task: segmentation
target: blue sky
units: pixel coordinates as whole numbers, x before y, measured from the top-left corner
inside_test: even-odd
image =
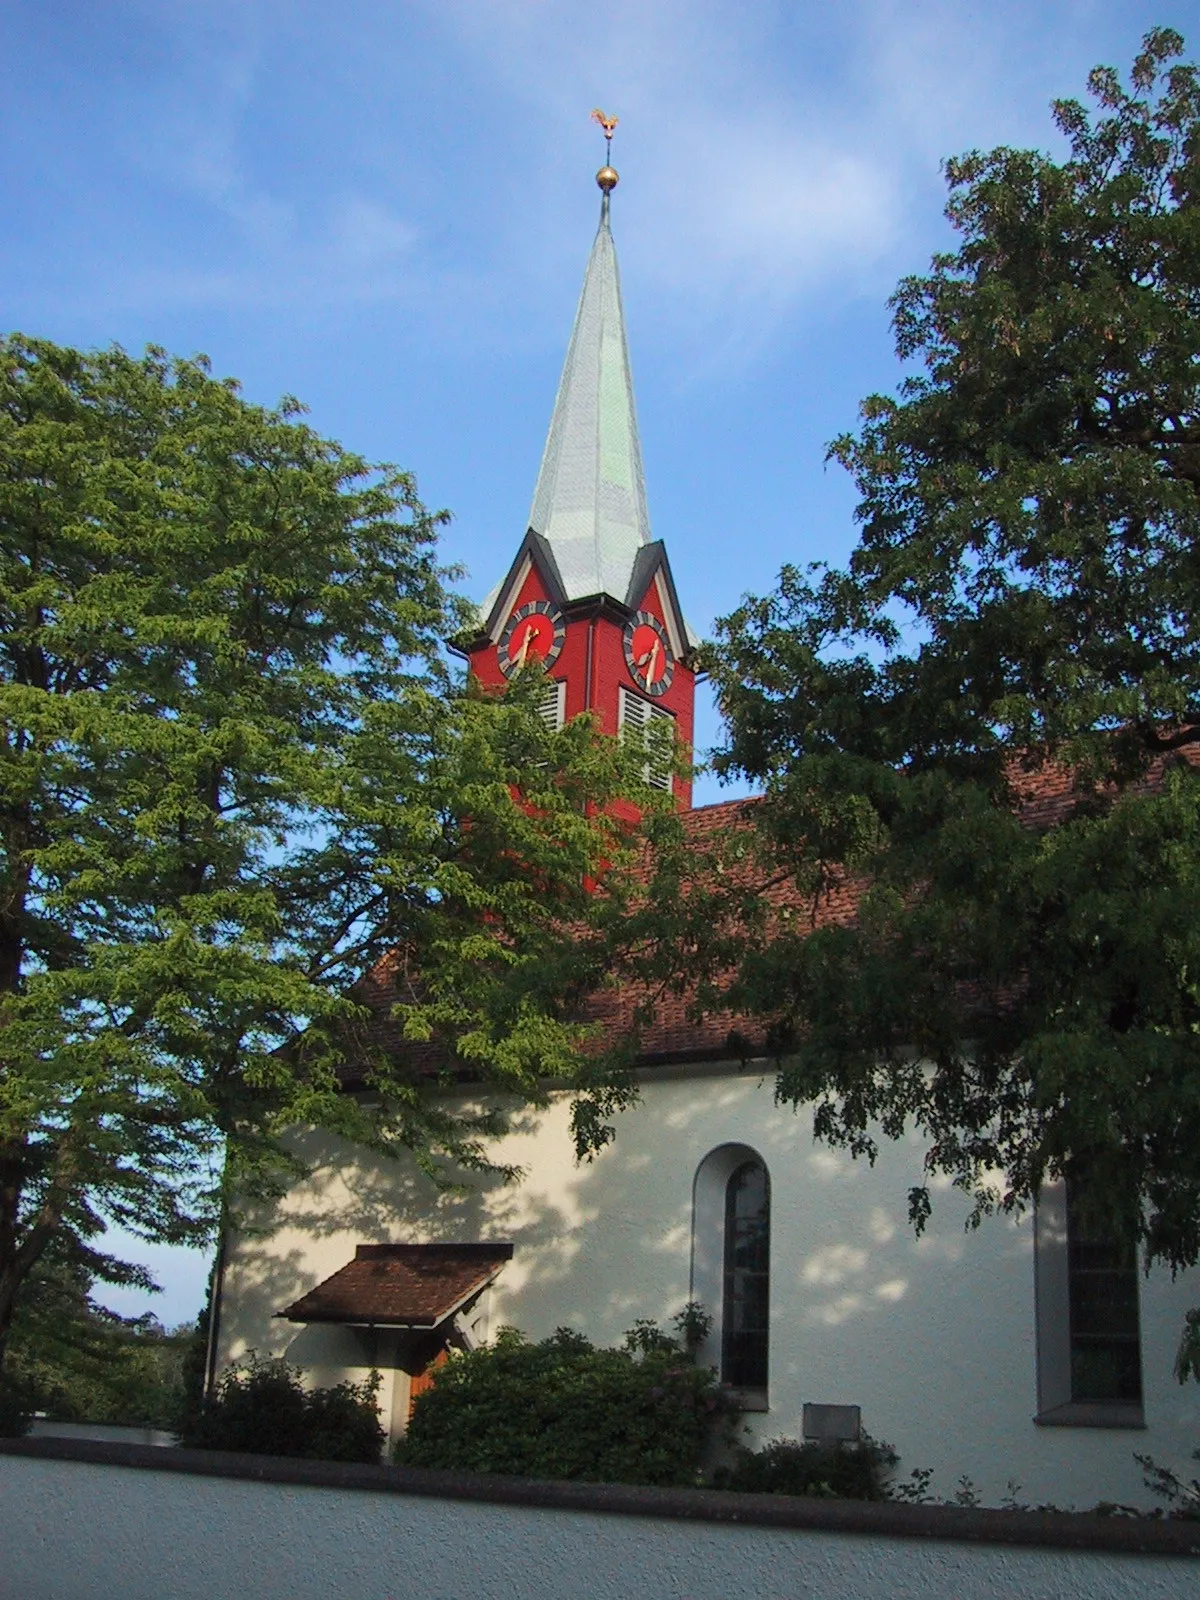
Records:
[[[841,560],[853,543],[853,488],[839,468],[824,466],[825,443],[854,424],[859,399],[896,383],[886,301],[897,280],[949,243],[939,162],[947,155],[1002,144],[1058,149],[1047,106],[1053,96],[1082,95],[1087,70],[1099,61],[1127,68],[1147,27],[1164,22],[1188,33],[1195,9],[1122,0],[843,0],[836,6],[801,0],[359,0],[339,8],[311,0],[4,0],[0,5],[0,175],[7,226],[0,241],[0,323],[65,343],[204,352],[256,402],[298,395],[317,428],[370,457],[415,470],[427,503],[453,511],[444,555],[469,569],[468,592],[481,596],[505,568],[522,534],[596,213],[603,140],[587,114],[597,105],[621,118],[612,153],[622,178],[613,207],[654,532],[667,541],[682,601],[701,634],[746,591],[765,591],[784,561]],[[158,1271],[166,1289],[152,1307],[168,1323],[196,1312],[206,1268],[194,1255],[132,1247]],[[700,709],[698,741],[719,736],[711,708]],[[106,1295],[121,1310],[146,1308],[142,1295]],[[697,788],[697,802],[719,797],[711,778]]]

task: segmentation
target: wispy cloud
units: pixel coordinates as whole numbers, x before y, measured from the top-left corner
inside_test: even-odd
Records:
[[[690,336],[717,365],[757,349],[787,317],[826,315],[831,302],[865,295],[877,304],[901,271],[921,266],[940,227],[939,157],[964,146],[1048,138],[1047,98],[1077,86],[1092,52],[1087,24],[1101,0],[1010,0],[993,14],[944,0],[847,0],[836,8],[762,0],[605,0],[361,0],[349,30],[312,0],[124,0],[161,42],[155,75],[131,87],[123,158],[143,179],[176,196],[207,245],[190,256],[161,236],[143,258],[111,268],[108,295],[178,304],[313,305],[402,299],[434,308],[449,337],[476,318],[489,337],[537,337],[538,318],[497,318],[493,309],[554,301],[579,270],[578,187],[603,146],[586,113],[597,103],[621,116],[614,156],[626,177],[618,196],[622,256],[653,316],[685,346]],[[327,128],[333,153],[322,165],[316,138],[292,156],[277,118],[307,125]],[[441,180],[409,185],[403,161],[363,159],[366,146],[390,142]],[[426,52],[448,76],[448,92],[422,85],[420,36],[440,41]],[[490,140],[503,156],[495,193],[477,179],[492,159]],[[288,85],[286,104],[262,121],[276,83]]]
[[[849,0],[837,9],[729,0],[614,0],[599,8],[571,0],[420,0],[463,50],[486,64],[498,94],[518,105],[542,135],[543,202],[559,202],[564,183],[578,184],[580,163],[601,147],[583,120],[597,102],[623,117],[615,150],[631,181],[621,193],[622,253],[664,297],[664,314],[682,322],[702,309],[712,338],[714,314],[753,339],[794,308],[848,294],[879,296],[912,261],[913,241],[937,231],[942,194],[939,158],[962,147],[1009,140],[1044,143],[1051,132],[1045,101],[1074,82],[1063,77],[1064,60],[1091,49],[1079,25],[1092,7],[1066,0],[1050,10],[1014,0],[992,15],[945,0]]]

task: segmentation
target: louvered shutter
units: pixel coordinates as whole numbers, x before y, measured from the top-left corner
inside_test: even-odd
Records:
[[[565,693],[566,685],[565,680],[557,680],[547,685],[539,706],[539,714],[550,731],[560,731],[564,724]]]
[[[622,688],[621,693],[620,719],[622,735],[646,746],[651,727],[655,724],[666,725],[667,731],[673,731],[674,718],[664,709]],[[669,792],[671,788],[670,764],[659,757],[648,761],[643,771],[644,780],[649,786]]]

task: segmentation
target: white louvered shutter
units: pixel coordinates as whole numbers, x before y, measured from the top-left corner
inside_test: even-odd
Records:
[[[557,732],[564,727],[565,698],[566,684],[565,680],[558,680],[547,684],[538,708],[541,717],[549,730]]]
[[[621,693],[620,719],[622,735],[645,746],[652,726],[656,724],[665,731],[673,733],[674,718],[666,710],[622,688]],[[668,762],[659,757],[647,761],[643,774],[644,780],[652,787],[668,792],[671,788],[671,774]]]

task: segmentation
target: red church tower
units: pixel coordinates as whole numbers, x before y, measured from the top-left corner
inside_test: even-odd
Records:
[[[527,532],[507,573],[480,608],[480,633],[467,647],[471,670],[483,684],[499,688],[532,657],[541,660],[552,681],[545,713],[558,724],[586,711],[594,713],[603,732],[641,738],[653,719],[668,718],[685,749],[692,750],[696,639],[682,615],[664,545],[651,537],[615,250],[610,227],[610,197],[618,176],[608,164],[596,176],[603,193],[600,222],[590,257],[536,486]],[[649,769],[649,781],[673,789],[680,806],[691,808],[691,782]]]

